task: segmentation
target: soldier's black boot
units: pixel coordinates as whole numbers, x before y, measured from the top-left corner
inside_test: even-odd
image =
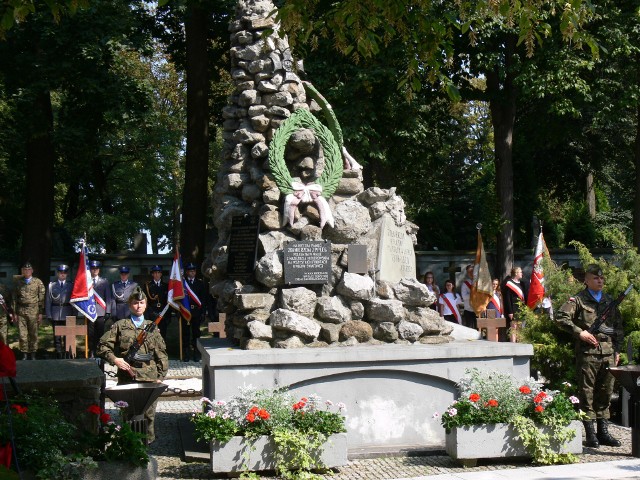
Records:
[[[595,426],[593,420],[583,421],[583,423],[585,430],[586,437],[585,442],[585,446],[593,448],[598,448],[600,444],[599,443],[598,438],[595,431]]]
[[[28,360],[28,353],[26,352],[22,352],[23,356],[22,355],[22,360]]]
[[[186,347],[188,348],[183,348],[183,361],[186,362],[190,361],[190,348]]]
[[[597,418],[597,439],[601,445],[617,447],[621,446],[621,442],[614,438],[608,431],[608,421],[603,418]]]

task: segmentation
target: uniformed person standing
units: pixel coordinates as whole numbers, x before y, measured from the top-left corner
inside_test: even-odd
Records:
[[[57,267],[57,280],[49,283],[45,301],[45,313],[48,320],[52,323],[53,327],[65,324],[67,316],[76,316],[76,310],[70,303],[71,296],[73,289],[73,283],[67,279],[69,272],[69,266],[62,264]],[[64,336],[54,336],[54,345],[57,357],[62,358],[66,352]]]
[[[189,323],[181,317],[182,327],[182,335],[183,357],[183,361],[189,361],[191,356],[195,362],[200,360],[200,354],[197,348],[197,340],[200,336],[200,331],[203,314],[206,312],[206,303],[208,299],[208,292],[205,283],[201,280],[196,278],[196,266],[192,263],[188,263],[185,268],[185,277],[186,283],[191,292],[184,292],[189,295],[191,318]]]
[[[13,311],[11,307],[11,302],[9,290],[8,288],[1,284],[0,285],[0,343],[8,344],[8,323],[12,321],[12,315]]]
[[[113,283],[111,288],[112,292],[112,303],[110,311],[112,316],[116,319],[121,319],[129,315],[128,299],[138,285],[137,283],[129,280],[130,268],[124,265],[119,267],[120,280]]]
[[[23,355],[23,360],[30,359],[35,361],[38,344],[38,326],[41,324],[44,310],[45,296],[45,287],[42,281],[33,275],[33,267],[28,261],[22,265],[21,271],[22,275],[14,277],[14,285],[12,294],[13,312],[12,318],[14,323],[17,323],[19,334],[19,347]]]
[[[145,282],[144,291],[147,297],[148,304],[145,316],[148,320],[155,321],[167,303],[168,291],[168,284],[162,281],[162,267],[159,265],[154,265],[151,269],[152,280]],[[171,319],[169,311],[158,325],[162,338],[166,341],[167,330]]]
[[[128,300],[129,313],[125,318],[118,320],[100,340],[97,351],[98,356],[118,368],[117,374],[118,385],[135,383],[152,382],[161,383],[167,374],[168,366],[168,359],[165,343],[158,330],[154,328],[142,345],[131,363],[124,360],[131,346],[135,344],[139,333],[151,322],[144,318],[144,313],[147,306],[146,296],[140,287],[136,287]],[[155,440],[154,421],[157,399],[144,415],[147,422],[147,440],[150,444]]]
[[[599,332],[592,334],[587,331],[613,299],[602,291],[604,284],[603,272],[597,264],[591,264],[586,267],[585,280],[586,288],[575,296],[570,298],[559,310],[555,318],[561,328],[571,334],[575,340],[576,366],[578,382],[580,393],[581,407],[590,418],[584,422],[586,434],[586,446],[596,448],[601,444],[609,446],[621,446],[620,442],[611,436],[608,431],[609,408],[614,384],[614,378],[607,369],[618,364],[620,348],[624,333],[621,317],[617,310],[607,319],[605,326],[614,333],[610,335]],[[597,424],[597,434],[594,428],[594,419]]]
[[[90,357],[94,357],[98,342],[104,333],[105,327],[105,322],[111,317],[112,296],[111,287],[108,280],[104,277],[100,277],[100,271],[101,263],[96,260],[92,260],[89,265],[92,282],[97,313],[97,319],[93,322],[89,322],[88,332],[90,347]]]

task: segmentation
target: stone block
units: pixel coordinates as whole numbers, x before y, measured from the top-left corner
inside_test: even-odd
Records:
[[[407,316],[407,312],[402,302],[398,300],[374,298],[369,301],[366,307],[366,317],[369,321],[398,323]]]
[[[283,288],[281,292],[281,299],[280,306],[285,309],[293,311],[301,315],[309,318],[313,318],[317,299],[316,293],[311,290],[304,287],[298,287],[294,288]]]
[[[317,338],[320,332],[320,325],[315,321],[292,311],[280,308],[272,312],[270,316],[269,322],[273,329],[288,332],[292,334],[298,335],[308,340],[312,340]]]
[[[373,296],[374,282],[370,277],[357,274],[352,274],[348,272],[344,272],[344,274],[337,286],[337,292],[351,299],[362,300],[368,300]]]
[[[359,320],[354,320],[344,323],[341,327],[339,337],[342,342],[352,337],[356,339],[360,343],[368,342],[373,336],[373,331],[372,327],[369,323]]]
[[[234,298],[234,305],[240,310],[255,310],[257,309],[270,310],[275,302],[275,297],[272,295],[264,293],[251,293],[247,294],[236,294]]]

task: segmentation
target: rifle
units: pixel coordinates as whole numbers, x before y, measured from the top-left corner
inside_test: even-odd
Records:
[[[599,332],[609,336],[613,336],[615,332],[612,327],[606,327],[604,324],[615,311],[615,309],[625,298],[629,294],[633,287],[633,284],[630,284],[625,291],[620,294],[613,302],[609,303],[605,309],[587,331],[592,334]]]
[[[151,360],[151,354],[139,354],[138,352],[146,340],[149,334],[152,333],[157,326],[162,320],[170,305],[167,302],[167,304],[156,319],[155,321],[147,325],[138,335],[135,343],[131,346],[124,359],[128,363],[135,361],[147,361]]]

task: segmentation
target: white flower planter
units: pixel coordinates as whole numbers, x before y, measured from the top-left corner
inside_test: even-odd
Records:
[[[213,473],[227,473],[240,472],[245,470],[252,471],[275,470],[275,444],[270,436],[261,436],[253,441],[249,441],[245,437],[235,436],[225,443],[211,441],[211,468]],[[345,433],[331,435],[323,445],[322,451],[315,457],[319,458],[319,464],[324,468],[331,468],[347,464],[347,437]]]
[[[449,456],[467,466],[475,466],[478,459],[489,458],[518,457],[530,457],[513,425],[501,423],[500,424],[471,426],[454,428],[451,432],[446,434],[446,451]],[[575,438],[560,448],[555,446],[557,453],[568,453],[577,454],[582,453],[582,423],[574,420],[568,427],[576,431]],[[542,427],[543,433],[548,433],[548,427]]]

